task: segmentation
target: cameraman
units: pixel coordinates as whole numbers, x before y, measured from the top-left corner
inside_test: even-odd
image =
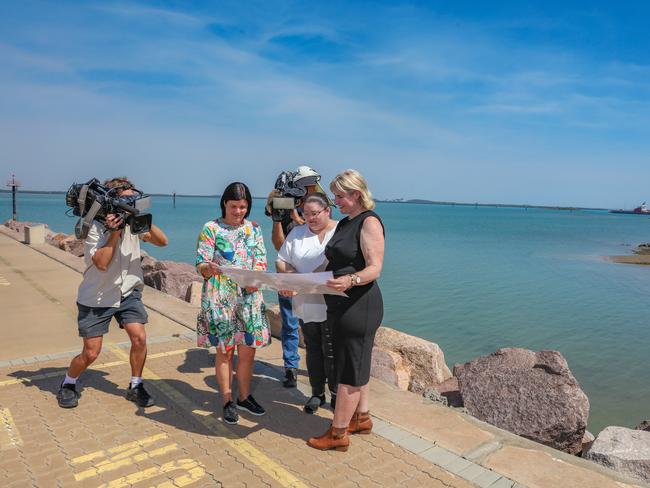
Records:
[[[283,386],[288,388],[297,387],[297,371],[300,359],[299,352],[299,320],[293,313],[291,297],[278,295],[278,299],[282,323],[281,336],[285,374]],[[296,201],[296,208],[289,210],[282,210],[274,209],[272,200],[274,196],[284,197],[275,189],[268,198],[267,215],[271,215],[273,219],[272,236],[272,241],[276,251],[280,250],[289,232],[296,226],[303,225],[305,221],[302,216],[302,198]],[[323,191],[319,187],[320,174],[308,166],[299,166],[293,176],[293,186],[305,189],[304,196],[317,191]]]
[[[83,339],[83,351],[73,359],[57,394],[58,405],[63,408],[77,407],[80,394],[76,389],[77,378],[95,361],[101,351],[103,336],[108,332],[111,319],[115,317],[120,327],[126,331],[131,341],[130,360],[132,377],[125,397],[141,407],[149,407],[155,403],[142,384],[142,373],[147,353],[145,326],[148,317],[140,296],[144,285],[140,257],[140,239],[160,247],[168,245],[167,236],[153,224],[150,231],[137,235],[132,234],[129,226],[124,226],[121,218],[114,214],[107,214],[104,224],[94,220],[85,239],[84,259],[86,267],[77,297],[79,334]],[[104,185],[117,191],[117,197],[127,197],[136,195],[134,186],[125,176],[105,181]]]

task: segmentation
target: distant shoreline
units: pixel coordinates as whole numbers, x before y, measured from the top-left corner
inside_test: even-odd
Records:
[[[516,204],[492,203],[475,203],[461,202],[439,201],[420,199],[410,199],[386,200],[376,199],[377,203],[406,204],[439,205],[444,206],[481,207],[507,208],[540,209],[570,211],[606,211],[611,210],[606,208],[580,207],[538,205]],[[23,190],[18,193],[31,194],[58,194],[65,195],[67,191],[47,191]],[[212,195],[200,195],[176,194],[176,197],[193,198],[219,198],[221,195],[216,194]],[[156,196],[173,197],[173,194],[157,193],[151,193],[150,196]],[[0,189],[0,193],[11,193],[10,190]],[[257,200],[266,200],[267,197],[259,197],[252,197]]]

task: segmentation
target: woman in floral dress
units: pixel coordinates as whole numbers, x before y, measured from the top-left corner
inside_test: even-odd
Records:
[[[206,223],[198,237],[196,264],[198,270],[204,279],[201,308],[197,322],[198,345],[202,347],[215,346],[217,351],[215,367],[217,380],[223,401],[223,419],[226,423],[237,424],[239,417],[236,408],[258,416],[264,415],[265,411],[250,394],[250,385],[256,348],[267,346],[270,340],[269,326],[262,294],[258,289],[241,287],[221,273],[221,268],[230,266],[252,270],[266,271],[267,267],[266,252],[260,227],[257,223],[247,220],[251,210],[252,198],[249,189],[244,183],[231,183],[224,191],[221,200],[221,217]],[[238,397],[235,404],[232,397],[233,357],[237,348],[238,359],[236,371],[238,386]]]

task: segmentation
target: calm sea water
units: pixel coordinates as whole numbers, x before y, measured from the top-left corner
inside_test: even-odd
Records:
[[[649,356],[650,296],[650,267],[612,264],[601,258],[606,255],[627,254],[638,243],[650,241],[650,219],[646,217],[610,214],[599,211],[556,211],[552,210],[403,204],[379,204],[377,211],[385,222],[387,247],[384,271],[380,282],[385,302],[385,324],[440,344],[450,366],[505,347],[558,350],[567,358],[570,368],[591,400],[589,430],[596,433],[607,425],[633,426],[650,417]],[[146,251],[159,258],[193,263],[195,241],[202,224],[218,215],[217,199],[178,197],[175,210],[169,197],[153,197],[154,221],[169,235],[170,245],[162,250],[145,244]],[[65,216],[64,195],[19,194],[18,219],[45,222],[54,230],[71,233],[75,220]],[[275,258],[270,239],[271,220],[263,215],[263,200],[255,200],[251,217],[262,224],[271,262]],[[10,194],[0,194],[0,219],[11,218]]]

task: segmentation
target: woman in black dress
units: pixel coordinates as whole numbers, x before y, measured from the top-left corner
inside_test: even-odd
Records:
[[[323,436],[310,438],[307,445],[322,450],[332,449],[347,451],[349,444],[348,434],[356,433],[369,434],[372,428],[368,405],[369,380],[372,349],[375,335],[383,317],[383,303],[380,289],[376,281],[381,274],[384,252],[384,229],[379,216],[372,211],[375,205],[365,179],[357,170],[346,170],[335,177],[330,186],[340,211],[348,216],[340,221],[325,251],[329,263],[327,269],[333,272],[334,278],[327,283],[329,287],[346,293],[347,297],[325,295],[327,306],[327,320],[333,333],[335,367],[339,384],[333,424]]]

